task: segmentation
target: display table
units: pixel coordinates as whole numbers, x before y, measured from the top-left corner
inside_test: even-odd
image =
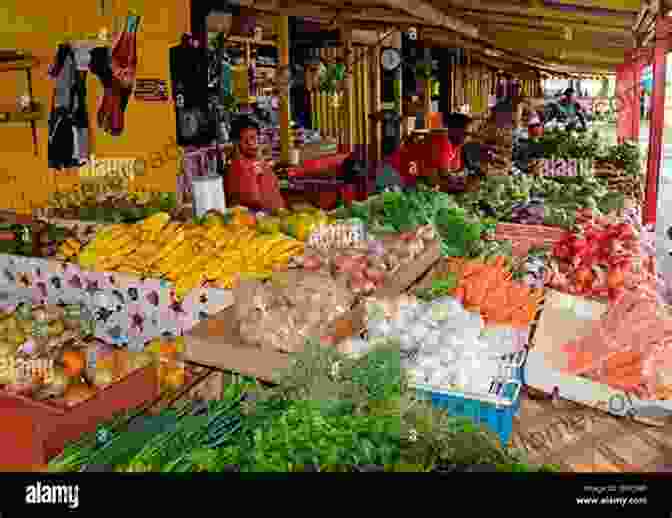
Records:
[[[181,301],[175,299],[172,282],[149,278],[145,279],[122,273],[85,271],[75,264],[51,260],[0,254],[0,289],[39,304],[71,304],[82,303],[94,313],[96,337],[109,342],[119,344],[128,343],[130,349],[141,349],[146,342],[167,333],[180,336],[200,321],[234,304],[232,291],[212,288],[202,288],[194,290]]]

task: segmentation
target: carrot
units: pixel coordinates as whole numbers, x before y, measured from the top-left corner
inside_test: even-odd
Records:
[[[624,390],[631,390],[643,385],[643,379],[640,373],[639,375],[635,375],[626,377],[618,378],[607,377],[602,379],[601,381],[614,388],[618,388]]]
[[[483,272],[488,268],[487,265],[479,261],[469,261],[465,263],[462,273],[462,277],[465,278],[471,277],[479,274]]]
[[[572,353],[568,354],[568,365],[567,370],[571,372],[578,372],[583,371],[591,367],[594,361],[594,355],[589,351],[577,351]]]
[[[508,286],[503,283],[495,283],[489,286],[487,293],[483,302],[483,306],[486,308],[497,308],[510,306],[509,301],[509,293]]]
[[[609,369],[605,371],[605,378],[622,379],[627,378],[633,376],[642,376],[642,366],[641,362],[636,362],[627,366],[623,366],[613,369]]]
[[[516,284],[510,284],[509,287],[508,300],[511,305],[515,307],[520,307],[530,302],[530,289],[524,285]]]
[[[475,305],[481,306],[486,296],[489,284],[496,278],[496,272],[488,268],[484,268],[481,274],[470,286],[470,288],[467,292],[467,298]]]
[[[625,351],[615,354],[608,359],[607,359],[604,365],[606,369],[615,369],[623,366],[627,366],[637,362],[641,362],[642,357],[641,353],[632,351]]]

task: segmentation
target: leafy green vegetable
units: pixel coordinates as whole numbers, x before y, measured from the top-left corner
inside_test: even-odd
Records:
[[[456,274],[449,272],[442,279],[434,280],[430,288],[416,292],[416,296],[420,298],[428,301],[450,295],[457,286],[458,279]]]

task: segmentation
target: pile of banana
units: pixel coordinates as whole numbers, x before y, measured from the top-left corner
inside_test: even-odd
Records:
[[[265,279],[271,277],[273,271],[286,268],[291,257],[302,255],[305,244],[280,233],[270,234],[261,234],[249,226],[226,224],[213,217],[202,224],[187,224],[171,222],[168,214],[160,213],[135,224],[112,225],[101,232],[83,249],[78,258],[81,267],[101,271],[114,271],[147,277],[164,278],[175,283],[176,298],[181,298],[207,281],[217,288],[230,289],[237,278]]]

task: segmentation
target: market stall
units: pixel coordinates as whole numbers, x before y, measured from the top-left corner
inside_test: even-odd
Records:
[[[251,14],[239,20],[218,14],[204,21],[211,37],[206,49],[187,37],[169,54],[177,72],[173,82],[182,173],[177,195],[136,193],[130,173],[121,185],[85,181],[77,194],[59,194],[39,219],[3,226],[0,290],[6,299],[0,321],[6,372],[0,391],[3,419],[11,415],[17,426],[4,431],[7,443],[30,430],[30,454],[11,463],[48,464],[51,471],[367,471],[549,470],[562,456],[537,451],[525,437],[539,423],[529,415],[531,389],[624,419],[644,408],[671,411],[668,294],[660,285],[649,231],[641,224],[641,175],[637,151],[625,144],[609,148],[596,133],[575,134],[557,126],[532,139],[532,168],[521,168],[514,157],[515,127],[500,128],[488,109],[518,93],[537,95],[539,77],[530,64],[495,63],[475,48],[452,52],[441,66],[414,63],[427,127],[422,135],[433,154],[404,161],[400,169],[440,169],[439,189],[418,181],[415,189],[371,193],[369,184],[348,189],[366,176],[351,160],[378,156],[380,121],[392,143],[403,102],[401,33],[395,27],[368,46],[358,46],[352,28],[340,21],[338,39],[322,24],[324,48],[313,56],[302,56],[292,44],[302,38],[284,12],[271,19]],[[198,198],[207,180],[221,188],[221,175],[245,150],[228,136],[235,116],[251,113],[261,121],[259,153],[248,160],[266,159],[287,207],[266,209]],[[482,112],[484,125],[470,130],[491,153],[482,155],[481,175],[472,175],[456,152],[449,140],[447,128],[434,127],[431,102],[439,96],[445,112]],[[298,57],[304,60],[311,121],[303,120],[291,105]],[[209,78],[198,104],[184,86],[184,57],[192,56]],[[197,111],[203,126],[196,131],[187,123]],[[510,447],[523,445],[531,459],[520,458]],[[113,421],[113,413],[133,407],[139,410]],[[49,438],[21,417],[34,416]],[[579,470],[579,461],[563,463],[562,469]]]

